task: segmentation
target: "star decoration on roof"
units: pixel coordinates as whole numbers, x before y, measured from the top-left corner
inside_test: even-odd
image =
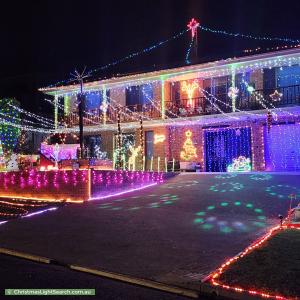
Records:
[[[276,91],[272,94],[270,94],[270,98],[273,100],[271,101],[278,102],[282,99],[283,94],[278,92],[278,90],[274,90]]]
[[[196,19],[192,18],[190,22],[189,22],[187,26],[190,31],[191,29],[192,37],[193,38],[194,38],[196,33],[197,28],[200,24]]]

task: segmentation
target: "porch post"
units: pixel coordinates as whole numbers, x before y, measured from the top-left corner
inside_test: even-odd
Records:
[[[236,68],[232,67],[231,80],[231,87],[234,88],[235,88],[235,78],[236,72],[235,74],[235,69]],[[236,110],[236,96],[232,96],[231,98],[232,112],[235,112]]]
[[[161,77],[161,118],[164,119],[165,119],[165,81],[164,77]]]
[[[107,99],[107,91],[105,85],[103,85],[102,94],[102,102],[101,107],[103,118],[103,124],[105,125],[107,121],[107,106],[108,108]]]
[[[57,93],[54,97],[54,126],[56,130],[58,126],[58,96]]]

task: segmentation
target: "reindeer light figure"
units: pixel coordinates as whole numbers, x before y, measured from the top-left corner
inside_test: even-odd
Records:
[[[141,149],[141,146],[136,147],[136,148],[131,145],[130,144],[129,149],[131,153],[131,154],[128,160],[128,170],[135,171],[136,165],[136,158]]]
[[[192,83],[188,83],[185,81],[184,80],[183,85],[181,89],[182,91],[187,93],[188,99],[188,101],[187,106],[192,107],[193,105],[193,100],[192,100],[194,92],[199,86],[198,82],[194,80]]]

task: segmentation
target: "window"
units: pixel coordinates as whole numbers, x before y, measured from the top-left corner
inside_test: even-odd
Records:
[[[277,80],[277,87],[284,87],[298,85],[300,84],[300,66],[296,65],[289,67],[282,67],[282,68],[277,70],[276,74]]]
[[[146,131],[145,134],[145,141],[146,141],[145,145],[146,149],[145,149],[147,159],[151,159],[153,157],[154,151],[153,147],[154,141],[154,132],[152,131]]]
[[[99,109],[103,100],[103,96],[102,91],[98,91],[100,92],[96,92],[86,93],[85,96],[85,110],[92,110]],[[110,95],[109,91],[110,90],[106,91],[107,98],[107,102],[109,102],[109,95]]]
[[[129,106],[140,105],[140,106],[151,103],[151,101],[153,98],[153,88],[152,84],[145,84],[143,85],[137,86],[133,86],[126,89],[126,105]]]

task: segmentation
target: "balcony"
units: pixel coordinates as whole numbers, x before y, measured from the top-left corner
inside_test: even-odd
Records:
[[[165,113],[166,117],[171,118],[185,117],[218,114],[222,112],[228,113],[232,112],[232,101],[227,94],[219,94],[212,96],[207,94],[206,96],[189,99],[181,99],[177,101],[165,101]],[[275,91],[275,89],[256,90],[253,94],[246,91],[238,94],[235,102],[236,111],[242,110],[243,111],[257,110],[269,108],[269,109],[289,106],[300,105],[300,85],[294,85],[285,87],[277,88],[279,95],[271,96]],[[140,116],[145,120],[157,119],[161,118],[160,107],[155,107],[151,104],[147,105],[141,105],[127,106],[116,108],[109,107],[107,113],[107,123],[116,123],[119,112],[121,122],[131,122],[139,120]],[[84,114],[84,125],[88,126],[100,124],[103,122],[102,110],[98,109]],[[79,118],[77,113],[73,113],[64,119],[69,126],[74,126],[79,124]]]

